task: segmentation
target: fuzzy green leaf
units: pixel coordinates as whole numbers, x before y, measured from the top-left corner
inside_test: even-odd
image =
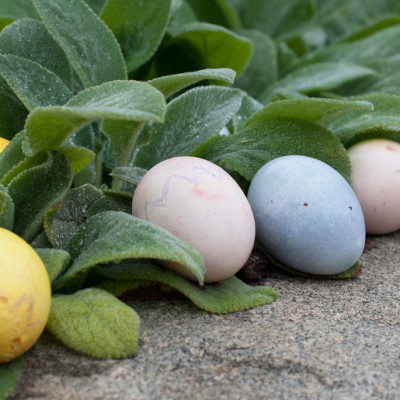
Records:
[[[32,61],[15,55],[0,55],[0,74],[7,82],[18,97],[29,111],[36,107],[40,106],[61,105],[65,103],[72,97],[72,93],[60,78],[51,71]]]
[[[250,182],[256,172],[266,163],[277,157],[286,155],[295,154],[305,155],[322,160],[333,167],[348,180],[350,179],[350,163],[346,151],[338,139],[333,134],[322,127],[310,122],[294,118],[270,118],[257,121],[235,134],[228,136],[216,136],[203,143],[192,155],[209,160],[222,166],[228,166],[240,174]]]
[[[115,168],[110,175],[117,178],[121,179],[123,181],[133,185],[138,185],[140,181],[148,170],[143,168],[135,167],[118,167],[120,168]]]
[[[78,188],[71,189],[59,205],[47,213],[45,217],[45,228],[47,236],[54,247],[61,249],[66,249],[71,238],[76,232],[80,226],[86,219],[86,212],[94,202],[103,196],[102,192],[98,189],[91,185],[84,185]]]
[[[240,24],[239,17],[233,7],[230,5],[228,0],[186,0],[191,7],[196,15],[198,20],[218,25],[223,26],[229,29],[236,30],[239,28]]]
[[[26,158],[22,150],[22,142],[24,138],[24,132],[22,131],[15,135],[14,137],[0,154],[0,178],[3,178],[11,169],[22,161]]]
[[[139,147],[133,162],[135,166],[148,169],[166,159],[176,156],[188,155],[205,140],[221,131],[240,107],[243,94],[240,90],[216,86],[194,88],[168,103],[164,124],[154,124],[145,126],[140,137],[148,137],[148,141],[143,145]]]
[[[247,127],[256,122],[271,118],[297,118],[313,122],[320,122],[328,120],[350,111],[355,110],[373,111],[374,108],[372,103],[365,101],[358,101],[340,100],[316,98],[292,98],[292,99],[277,101],[268,104],[249,118],[244,126]]]
[[[260,30],[272,37],[286,38],[295,36],[309,28],[311,22],[314,15],[314,5],[312,0],[287,0],[283,2],[279,0],[247,0],[244,4],[243,17],[247,27]]]
[[[159,286],[163,289],[168,288],[177,290],[187,297],[200,308],[209,312],[216,313],[226,313],[238,311],[253,307],[270,303],[276,300],[276,294],[273,289],[266,287],[252,287],[246,284],[234,276],[214,284],[207,284],[199,286],[185,279],[174,272],[166,270],[154,263],[139,261],[140,262],[118,266],[102,268],[103,276],[108,278],[107,280],[98,284],[97,286],[112,293],[117,296],[122,295],[126,291],[135,289],[139,287],[152,285]]]
[[[379,31],[374,34],[353,42],[334,44],[307,54],[292,66],[298,68],[313,63],[330,62],[353,63],[358,64],[367,61],[384,58],[391,57],[395,54],[399,54],[400,50],[400,42],[398,38],[400,34],[400,26],[396,26],[387,28]]]
[[[278,58],[276,45],[272,39],[260,31],[243,30],[239,33],[250,40],[251,40],[253,47],[253,52],[246,69],[242,75],[235,81],[235,86],[247,92],[251,96],[257,99],[263,92],[277,80],[278,76]]]
[[[13,23],[0,32],[0,53],[16,55],[30,60],[51,71],[62,79],[66,86],[70,89],[72,88],[72,72],[71,67],[63,51],[50,35],[44,25],[39,21],[28,18],[24,18]]]
[[[0,364],[0,400],[6,400],[7,398],[12,392],[14,388],[17,384],[22,374],[23,366],[23,357],[20,357],[12,361],[4,364]]]
[[[54,283],[54,291],[68,291],[75,290],[80,287],[89,271],[98,264],[132,258],[151,258],[167,260],[182,264],[195,275],[199,282],[203,283],[204,271],[204,263],[199,253],[186,243],[177,238],[164,229],[146,221],[134,217],[124,212],[107,211],[96,214],[81,225],[77,232],[70,240],[67,249],[71,256],[72,261],[68,271]]]
[[[204,80],[220,81],[226,83],[233,84],[236,73],[232,69],[226,68],[217,68],[213,69],[207,69],[191,72],[158,77],[147,82],[162,92],[167,99],[174,94],[188,87]]]
[[[50,281],[52,282],[59,276],[63,273],[68,263],[70,258],[69,253],[63,250],[50,248],[35,248],[36,253],[37,253],[43,262],[45,266],[49,276]]]
[[[23,171],[11,181],[7,188],[15,206],[14,231],[23,238],[28,241],[32,240],[39,231],[43,223],[43,218],[46,211],[49,208],[61,198],[70,187],[72,180],[72,175],[69,163],[63,155],[56,152],[52,152],[47,154],[47,160],[42,164]]]
[[[14,221],[14,205],[12,199],[9,194],[7,188],[0,184],[0,227],[10,230],[12,230]]]
[[[376,74],[374,70],[354,64],[341,62],[336,63],[330,62],[325,62],[309,65],[295,70],[276,82],[263,93],[259,97],[261,102],[267,102],[273,94],[273,89],[289,89],[300,93],[309,94],[322,91],[332,90],[346,83],[362,78],[366,78]]]
[[[248,39],[217,25],[196,22],[179,26],[170,31],[172,38],[172,44],[187,46],[192,56],[196,57],[197,52],[197,63],[205,68],[228,68],[232,69],[239,75],[244,69],[251,55],[252,49],[251,43]]]
[[[4,79],[0,77],[0,137],[10,140],[16,134],[23,129],[25,119],[28,113],[28,111],[15,94]]]
[[[63,106],[47,107],[38,107],[31,112],[26,123],[26,135],[32,155],[38,152],[52,149],[60,145],[74,132],[80,127],[93,121],[105,118],[121,120],[142,121],[154,120],[159,121],[163,120],[165,104],[164,98],[161,93],[147,83],[131,81],[112,81],[83,91],[76,95]]]
[[[126,69],[121,50],[116,39],[109,29],[83,0],[32,0],[34,5],[47,29],[66,54],[85,87],[95,86],[109,81],[127,78]]]
[[[101,17],[104,22],[110,27],[117,39],[120,45],[126,61],[128,72],[133,71],[147,61],[154,54],[160,43],[164,35],[170,16],[171,0],[154,0],[150,1],[142,0],[132,0],[128,2],[124,0],[109,0],[102,12]]]
[[[386,130],[391,130],[400,126],[400,118],[399,114],[400,100],[400,96],[385,94],[372,94],[353,98],[353,100],[362,101],[367,101],[373,104],[375,111],[354,111],[343,114],[327,121],[323,125],[343,141],[347,141],[359,134],[376,129],[381,131]]]
[[[36,11],[29,0],[3,0],[0,4],[0,16],[8,16],[13,17],[17,19],[26,17],[39,18],[39,17]]]
[[[54,336],[68,347],[78,352],[97,358],[123,358],[136,354],[140,323],[139,318],[134,310],[110,294],[102,290],[94,288],[89,288],[70,295],[59,295],[53,296],[50,314],[46,329]]]

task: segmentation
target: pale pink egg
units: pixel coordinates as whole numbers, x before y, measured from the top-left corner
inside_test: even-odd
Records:
[[[151,168],[145,175],[137,187],[133,198],[132,211],[134,216],[145,219],[162,227],[174,235],[188,243],[200,253],[205,263],[205,282],[216,282],[232,276],[241,269],[248,259],[253,248],[255,237],[255,223],[253,214],[246,196],[233,178],[220,167],[206,160],[194,157],[175,157],[164,161]],[[193,275],[180,265],[163,262],[164,265],[190,279],[195,279]]]
[[[383,139],[371,139],[358,143],[350,148],[348,152],[351,162],[352,168],[351,180],[353,189],[360,203],[364,215],[366,226],[366,232],[369,234],[385,234],[400,230],[400,144],[391,140]]]

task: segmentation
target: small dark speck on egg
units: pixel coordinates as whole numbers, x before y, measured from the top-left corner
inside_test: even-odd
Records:
[[[352,210],[352,206],[349,206],[349,209]]]
[[[304,202],[306,203],[303,203],[304,206],[308,206],[308,203]]]

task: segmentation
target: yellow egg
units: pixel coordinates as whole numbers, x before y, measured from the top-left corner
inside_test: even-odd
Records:
[[[0,138],[0,152],[2,152],[4,148],[8,145],[9,141],[8,140],[1,137]]]
[[[0,228],[0,363],[8,362],[18,357],[29,349],[37,341],[44,329],[50,312],[51,296],[51,290],[49,278],[43,263],[31,246],[13,232]]]

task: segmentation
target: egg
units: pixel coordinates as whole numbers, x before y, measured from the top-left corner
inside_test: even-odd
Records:
[[[256,238],[262,246],[279,261],[292,268],[309,274],[324,275],[338,274],[350,268],[358,259],[363,252],[365,241],[365,224],[362,211],[357,198],[350,185],[337,171],[322,161],[305,156],[290,155],[277,158],[264,165],[255,175],[249,187],[248,198],[253,211],[256,223]]]
[[[400,229],[400,144],[391,140],[383,139],[372,139],[364,141],[358,143],[348,149],[348,154],[351,161],[352,169],[351,180],[353,189],[357,196],[364,214],[366,226],[366,230],[368,234],[387,234],[396,231]]]
[[[27,351],[37,341],[45,327],[49,315],[51,302],[51,290],[49,277],[41,259],[31,246],[13,232],[0,228],[0,325],[1,329],[0,342],[0,364],[13,360]]]
[[[234,179],[220,167],[204,159],[183,156],[168,159],[156,165],[146,173],[135,190],[132,203],[132,215],[147,220],[162,227],[189,244],[201,254],[205,264],[205,282],[216,282],[227,278],[239,271],[248,259],[253,248],[255,239],[255,223],[251,208],[246,196]],[[179,264],[160,261],[167,267],[189,279],[194,280],[193,274]]]

